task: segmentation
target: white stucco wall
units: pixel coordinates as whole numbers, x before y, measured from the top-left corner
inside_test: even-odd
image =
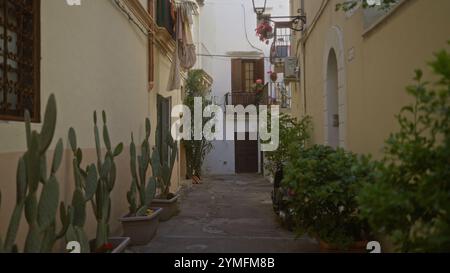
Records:
[[[201,14],[199,20],[199,30],[196,37],[197,45],[200,54],[217,55],[227,55],[233,52],[245,52],[252,53],[259,52],[264,56],[268,57],[270,52],[270,46],[260,42],[255,32],[256,26],[256,15],[253,10],[252,1],[248,0],[206,0],[204,5],[201,9]],[[200,57],[200,64],[204,70],[208,72],[214,79],[212,91],[217,104],[224,105],[225,94],[231,91],[231,58],[227,57]],[[206,158],[204,168],[206,174],[235,174],[235,163],[234,142],[230,141],[216,141],[212,152]],[[274,16],[289,15],[289,1],[283,0],[268,0],[266,12]],[[270,64],[268,58],[266,61],[266,71],[270,70]],[[256,0],[256,5],[263,4],[263,1]],[[266,81],[269,77],[266,73]]]

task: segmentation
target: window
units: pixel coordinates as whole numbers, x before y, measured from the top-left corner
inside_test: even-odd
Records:
[[[158,145],[161,162],[169,162],[170,158],[169,147],[167,141],[168,133],[170,133],[171,119],[171,98],[165,98],[159,94],[157,97],[157,107],[158,119],[157,130],[156,135],[157,133],[156,141]]]
[[[244,76],[244,91],[249,92],[251,92],[256,80],[255,77],[255,65],[254,61],[245,61],[243,62]]]
[[[366,30],[372,27],[381,21],[385,18],[396,8],[405,1],[403,0],[396,0],[396,1],[383,8],[377,7],[368,8],[364,9],[363,14],[364,23],[364,27]]]
[[[0,120],[8,120],[23,121],[25,110],[29,110],[32,121],[37,122],[40,120],[40,54],[40,0],[0,0],[0,111]]]
[[[157,15],[156,13],[157,18],[156,18],[158,26],[166,28],[169,33],[174,37],[175,33],[174,28],[175,24],[172,12],[174,8],[173,0],[157,0]]]

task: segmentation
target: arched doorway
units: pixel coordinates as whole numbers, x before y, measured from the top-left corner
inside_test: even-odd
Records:
[[[339,109],[338,68],[337,62],[337,58],[334,49],[331,49],[328,55],[326,88],[327,96],[326,94],[327,113],[326,120],[327,128],[328,144],[332,147],[336,148],[340,146],[340,141],[339,128],[340,126]]]
[[[335,147],[347,148],[346,130],[347,124],[347,110],[346,87],[346,79],[345,58],[343,38],[343,34],[338,26],[332,26],[327,33],[323,57],[323,73],[324,107],[325,108],[323,122],[324,120],[324,144],[337,148]]]

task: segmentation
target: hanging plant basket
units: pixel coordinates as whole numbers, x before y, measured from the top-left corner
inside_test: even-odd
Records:
[[[256,31],[256,35],[259,37],[260,41],[266,43],[267,45],[269,44],[269,40],[273,38],[274,36],[273,28],[269,20],[262,20],[258,25],[255,31]]]

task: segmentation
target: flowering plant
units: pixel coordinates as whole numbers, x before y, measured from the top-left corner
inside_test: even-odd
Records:
[[[269,21],[265,20],[258,25],[256,29],[256,33],[259,38],[261,42],[266,42],[264,43],[269,44],[269,38],[270,40],[273,34],[273,28],[270,23]]]
[[[96,253],[108,253],[113,252],[111,251],[115,248],[114,247],[112,243],[107,243],[105,244],[100,247],[96,249]]]
[[[261,101],[263,94],[263,93],[265,86],[262,79],[257,79],[253,88],[253,92],[257,93],[256,94],[257,105]]]

